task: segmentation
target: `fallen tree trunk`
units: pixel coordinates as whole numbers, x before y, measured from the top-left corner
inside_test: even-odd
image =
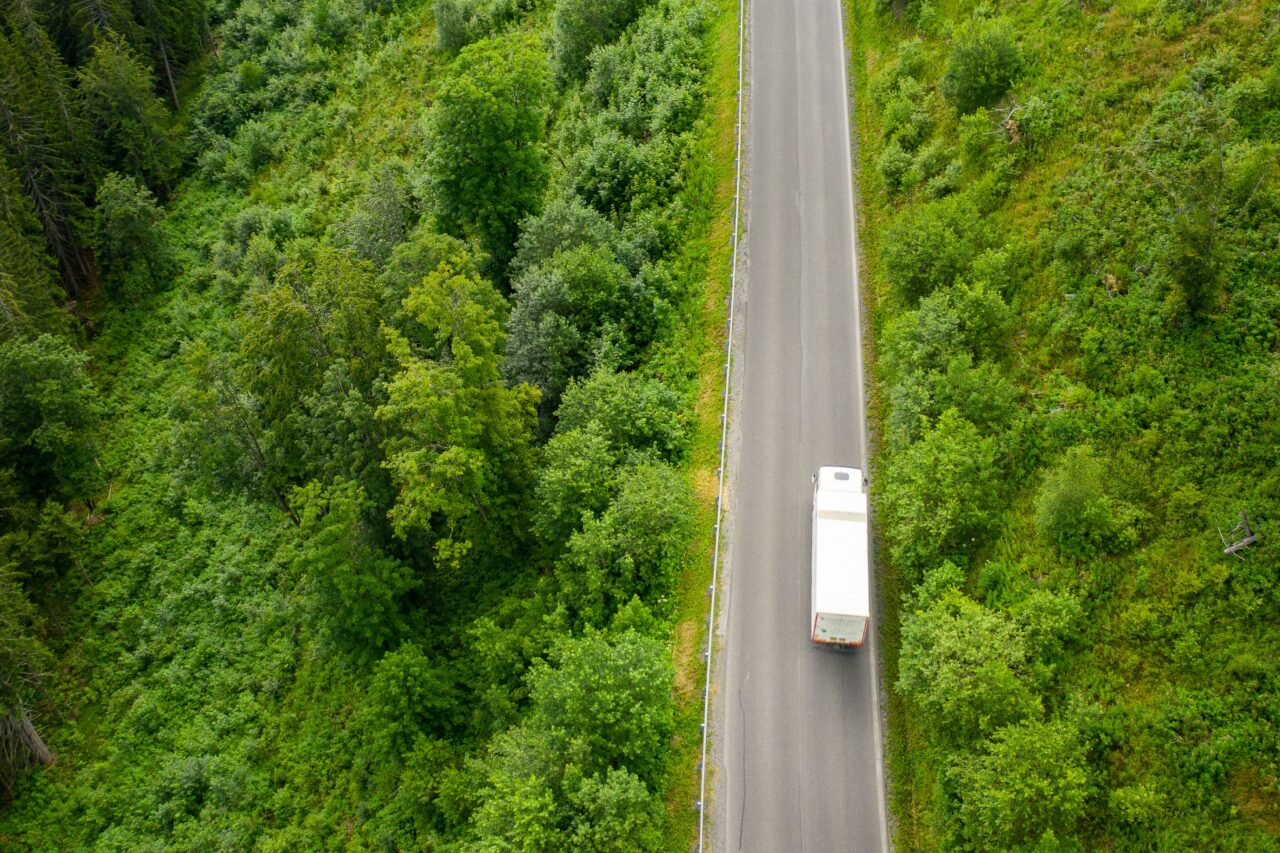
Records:
[[[36,764],[50,765],[55,757],[37,730],[26,707],[16,706],[0,718],[0,792],[6,799],[10,796],[20,774]]]

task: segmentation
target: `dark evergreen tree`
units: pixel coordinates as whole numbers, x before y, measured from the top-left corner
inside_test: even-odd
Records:
[[[51,255],[57,261],[65,288],[73,297],[97,280],[92,254],[85,248],[81,232],[86,215],[85,202],[96,157],[95,145],[76,112],[67,69],[46,35],[38,28],[15,28],[11,19],[0,28],[0,156],[14,172],[31,201]]]
[[[78,93],[83,112],[95,138],[102,143],[107,168],[141,177],[153,189],[167,187],[176,163],[176,154],[168,128],[168,113],[154,91],[154,78],[123,38],[113,32],[107,32],[95,43],[89,61],[77,71]]]

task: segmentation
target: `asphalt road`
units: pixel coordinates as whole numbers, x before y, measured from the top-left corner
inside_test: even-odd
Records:
[[[818,650],[809,641],[811,475],[824,463],[864,467],[865,430],[845,56],[839,0],[752,0],[750,30],[750,107],[748,126],[747,270],[741,284],[733,398],[728,557],[721,614],[722,650],[717,676],[714,754],[716,772],[711,810],[713,850],[719,852],[820,853],[887,850],[874,641],[851,654]]]

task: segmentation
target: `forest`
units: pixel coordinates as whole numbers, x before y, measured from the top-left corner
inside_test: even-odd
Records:
[[[875,340],[874,417],[879,438],[872,487],[878,521],[885,682],[891,688],[888,745],[897,848],[904,850],[1275,850],[1280,841],[1280,505],[1280,174],[1280,13],[1265,0],[986,0],[847,0],[847,34],[855,96],[863,239]],[[1242,511],[1256,540],[1231,556],[1223,546],[1243,539]]]
[[[0,15],[0,848],[19,850],[269,850],[644,851],[687,848],[699,720],[706,519],[718,363],[723,361],[722,278],[731,157],[736,3],[689,0],[5,0]]]

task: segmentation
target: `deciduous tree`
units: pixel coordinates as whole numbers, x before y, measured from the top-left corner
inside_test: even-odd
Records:
[[[405,298],[406,311],[432,336],[425,349],[415,349],[404,335],[389,328],[386,333],[389,350],[400,366],[387,388],[388,400],[376,413],[392,433],[384,443],[388,466],[399,491],[390,516],[398,533],[430,532],[440,564],[458,565],[475,544],[511,546],[516,522],[510,513],[523,500],[532,469],[530,446],[538,391],[526,385],[506,387],[498,371],[498,353],[503,341],[501,326],[502,299],[490,283],[480,277],[468,259],[456,257],[443,263]]]
[[[477,236],[497,271],[504,271],[512,255],[520,220],[537,209],[548,177],[543,141],[550,84],[545,56],[534,36],[518,33],[471,44],[461,51],[450,72],[440,84],[426,122],[428,180],[440,225],[452,233]]]

